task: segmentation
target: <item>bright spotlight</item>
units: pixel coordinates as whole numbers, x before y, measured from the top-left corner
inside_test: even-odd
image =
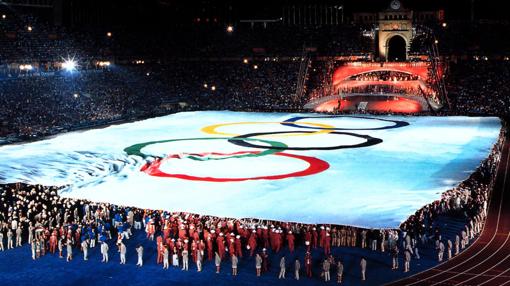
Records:
[[[230,25],[228,26],[227,26],[226,30],[228,33],[232,33],[234,31],[234,27]]]
[[[216,86],[213,85],[211,88],[212,91],[215,91],[216,90]]]
[[[77,64],[75,60],[73,59],[66,59],[62,64],[62,68],[69,72],[76,70]]]
[[[4,13],[2,16],[2,19],[6,19],[6,15]]]
[[[33,66],[31,64],[27,64],[25,65],[20,65],[19,68],[21,70],[33,70]]]
[[[111,32],[107,32],[106,36],[107,34],[107,37],[112,37],[112,33]]]
[[[76,93],[74,93],[73,96],[74,98],[78,98],[80,96]]]
[[[112,64],[108,61],[99,61],[98,64],[100,67],[107,67],[111,65]]]
[[[27,29],[28,32],[31,32],[33,30],[32,26],[28,26]]]

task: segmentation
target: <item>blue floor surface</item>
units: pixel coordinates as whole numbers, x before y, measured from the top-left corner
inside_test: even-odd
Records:
[[[119,256],[114,245],[110,245],[110,263],[100,263],[101,258],[99,247],[89,250],[89,261],[83,261],[83,255],[74,249],[74,261],[68,262],[63,259],[59,259],[57,254],[53,255],[46,255],[35,261],[31,259],[31,251],[28,245],[11,250],[0,252],[0,285],[142,285],[146,286],[151,285],[320,285],[336,283],[336,268],[331,271],[332,282],[326,283],[319,278],[319,269],[323,256],[323,252],[321,248],[313,250],[314,264],[314,277],[310,278],[304,277],[304,268],[302,266],[301,281],[295,281],[293,273],[293,264],[295,257],[299,258],[303,266],[304,252],[303,247],[299,247],[292,255],[286,251],[282,251],[278,254],[269,253],[271,261],[270,271],[259,277],[255,277],[255,265],[254,258],[244,258],[240,260],[239,268],[237,277],[231,276],[230,261],[225,261],[222,265],[221,273],[216,275],[213,262],[205,261],[203,272],[197,273],[195,264],[190,261],[190,268],[188,272],[172,267],[167,270],[162,269],[162,265],[156,265],[155,242],[146,240],[144,231],[136,231],[134,236],[126,242],[128,248],[127,265],[119,265]],[[410,272],[406,274],[401,270],[391,271],[391,258],[389,252],[371,251],[367,249],[353,248],[333,248],[333,255],[337,258],[341,258],[344,264],[344,285],[380,285],[412,274],[426,269],[437,264],[435,251],[432,244],[420,249],[421,260],[412,259]],[[442,217],[437,221],[446,239],[452,239],[464,226],[463,218]],[[285,253],[287,262],[287,279],[278,280],[279,260]],[[140,268],[136,266],[137,257],[134,249],[140,241],[144,247],[144,266]],[[368,262],[367,267],[367,280],[361,284],[359,262],[361,256],[365,256]],[[400,265],[404,264],[401,258]]]

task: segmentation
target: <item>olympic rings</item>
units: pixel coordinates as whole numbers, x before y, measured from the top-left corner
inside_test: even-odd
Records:
[[[325,116],[300,116],[291,118],[281,122],[239,122],[210,125],[200,129],[205,133],[215,135],[223,135],[228,137],[195,138],[173,139],[147,142],[131,145],[123,150],[129,155],[137,155],[145,158],[149,156],[141,151],[145,147],[154,144],[180,141],[203,140],[226,140],[230,143],[240,146],[267,150],[261,151],[241,151],[230,153],[186,153],[186,158],[199,161],[212,160],[220,160],[233,158],[256,157],[271,155],[288,157],[302,160],[308,163],[309,167],[301,171],[284,174],[243,178],[225,178],[203,177],[181,174],[171,174],[163,172],[160,168],[163,161],[182,157],[176,154],[170,155],[163,160],[157,159],[145,166],[140,170],[152,176],[163,177],[170,177],[189,180],[216,182],[230,182],[267,179],[272,180],[313,175],[328,169],[330,164],[318,158],[280,152],[286,150],[304,151],[311,150],[331,150],[366,147],[382,143],[384,140],[366,135],[349,132],[339,132],[339,130],[380,130],[398,128],[409,125],[409,122],[361,116],[327,115]],[[251,138],[257,136],[267,136],[285,134],[281,136],[300,136],[324,134],[346,135],[364,139],[365,142],[351,145],[296,147],[290,147],[281,142]],[[339,117],[349,117],[359,119],[375,120],[394,123],[393,125],[371,128],[339,128],[326,124],[297,121],[310,118],[335,118]],[[286,126],[298,128],[313,129],[312,131],[284,131],[251,133],[242,135],[216,131],[219,127],[245,124],[280,124]],[[267,145],[254,144],[253,141]],[[227,156],[225,157],[209,157],[216,156]]]
[[[313,175],[324,171],[329,168],[329,164],[323,160],[313,157],[292,154],[282,153],[280,152],[273,155],[299,159],[309,164],[309,165],[306,169],[299,171],[290,173],[275,175],[251,177],[239,178],[225,178],[207,177],[203,177],[181,174],[172,174],[163,172],[160,168],[163,161],[159,160],[150,165],[150,166],[143,171],[152,176],[161,177],[169,177],[195,181],[218,182],[235,182],[251,180],[276,180],[294,177],[299,177]],[[256,155],[257,151],[246,151],[237,153],[243,153]],[[165,160],[175,158],[179,158],[179,156],[174,154],[167,157]]]
[[[239,146],[256,148],[281,150],[294,150],[298,151],[319,150],[332,150],[352,148],[357,148],[366,147],[378,144],[384,141],[381,139],[372,137],[368,135],[362,135],[354,133],[346,132],[332,132],[329,134],[347,135],[355,137],[362,138],[366,140],[365,142],[352,145],[343,145],[323,147],[293,147],[285,146],[287,147],[271,146],[264,146],[250,143],[239,139],[248,139],[252,137],[259,136],[278,134],[289,133],[310,133],[314,131],[280,131],[278,132],[270,132],[252,133],[239,136],[232,138],[233,140],[229,142]]]
[[[397,128],[403,127],[409,125],[409,123],[404,121],[384,119],[372,117],[360,116],[338,115],[328,115],[324,116],[305,116],[295,117],[285,120],[282,125],[291,127],[311,129],[318,130],[381,130]],[[372,128],[330,128],[326,129],[319,127],[302,126],[297,124],[295,122],[303,119],[318,118],[337,118],[339,117],[347,117],[361,119],[365,119],[382,121],[387,122],[393,122],[394,125]],[[305,122],[301,123],[302,124]]]
[[[140,150],[147,146],[155,144],[171,142],[182,141],[207,140],[220,140],[224,139],[233,140],[237,140],[229,137],[225,138],[221,137],[209,137],[204,138],[192,138],[174,139],[154,141],[147,142],[136,144],[130,146],[125,148],[124,151],[129,155],[136,155],[145,158],[150,155],[145,154]],[[206,160],[219,160],[231,158],[254,157],[269,155],[278,152],[278,149],[268,149],[268,150],[261,152],[238,155],[239,154],[235,154],[235,156],[224,158],[209,158]],[[287,146],[280,142],[267,140],[257,139],[247,139],[251,140],[269,144],[268,148],[269,147],[278,147],[283,148]],[[189,158],[197,160],[202,160],[195,154],[190,154]],[[241,140],[246,140],[244,139],[238,139]]]
[[[202,132],[213,135],[219,135],[235,137],[241,134],[236,134],[230,133],[220,132],[216,130],[220,127],[227,126],[237,125],[256,124],[281,124],[285,125],[286,121],[284,122],[244,122],[224,123],[207,126],[201,129]],[[333,130],[334,126],[329,125],[325,124],[305,122],[301,122],[301,124],[309,125],[315,127],[310,127],[319,130],[309,134],[304,135],[315,135],[320,134],[329,133]]]

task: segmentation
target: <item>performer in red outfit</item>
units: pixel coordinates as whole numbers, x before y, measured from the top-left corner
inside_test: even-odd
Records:
[[[248,241],[248,245],[250,252],[250,257],[252,257],[257,247],[257,237],[256,232],[257,231],[253,230],[252,234],[249,239]]]
[[[164,251],[165,249],[163,244],[163,240],[161,236],[158,236],[157,239],[157,264],[159,264],[163,263],[163,257]]]
[[[212,236],[209,232],[206,237],[207,251],[208,257],[208,259],[210,262],[213,258],[213,252],[214,254],[213,247],[213,241]],[[214,232],[214,230],[211,231]]]
[[[53,255],[55,253],[57,245],[57,231],[55,230],[54,229],[50,237],[49,242],[50,251]]]
[[[191,246],[191,253],[194,264],[195,263],[197,262],[197,256],[198,246],[195,240],[193,240]]]
[[[312,257],[310,253],[311,252],[307,252],[305,256],[305,268],[306,274],[309,278],[312,277]]]
[[[308,229],[305,234],[305,241],[306,251],[309,252],[310,252],[311,248],[312,235],[310,231]]]
[[[293,253],[294,251],[294,242],[295,238],[293,234],[292,235],[292,231],[289,231],[286,238],[287,238],[287,241],[290,253]]]
[[[313,248],[317,248],[318,240],[318,234],[316,229],[315,226],[312,230],[312,246]]]
[[[324,247],[324,244],[326,236],[326,230],[324,226],[322,226],[320,227],[321,231],[320,229],[319,240],[319,247]]]
[[[235,246],[235,255],[238,257],[236,258],[241,258],[243,257],[242,250],[241,236],[239,235],[237,235],[234,242]]]
[[[325,236],[324,243],[324,252],[327,257],[331,252],[331,237],[328,231]]]
[[[216,240],[217,245],[218,249],[218,254],[220,255],[220,259],[222,260],[224,259],[225,251],[225,245],[224,240],[223,233],[220,233],[217,239]]]

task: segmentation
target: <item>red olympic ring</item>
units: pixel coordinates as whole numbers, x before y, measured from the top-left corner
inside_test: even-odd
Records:
[[[141,170],[149,175],[159,177],[169,177],[196,181],[219,182],[232,182],[252,180],[276,180],[294,177],[299,177],[313,175],[324,171],[328,169],[330,165],[326,161],[313,157],[291,154],[280,152],[278,153],[274,153],[273,155],[293,158],[302,160],[308,163],[310,165],[304,170],[285,174],[265,176],[241,178],[225,178],[205,177],[201,177],[182,174],[174,174],[166,173],[160,170],[161,163],[166,160],[180,157],[176,154],[168,155],[164,160],[156,160],[149,165],[144,166]],[[255,155],[261,151],[240,151],[242,152],[228,153],[215,153],[193,154],[196,155],[203,155],[207,154],[218,155],[234,155],[250,153]]]

